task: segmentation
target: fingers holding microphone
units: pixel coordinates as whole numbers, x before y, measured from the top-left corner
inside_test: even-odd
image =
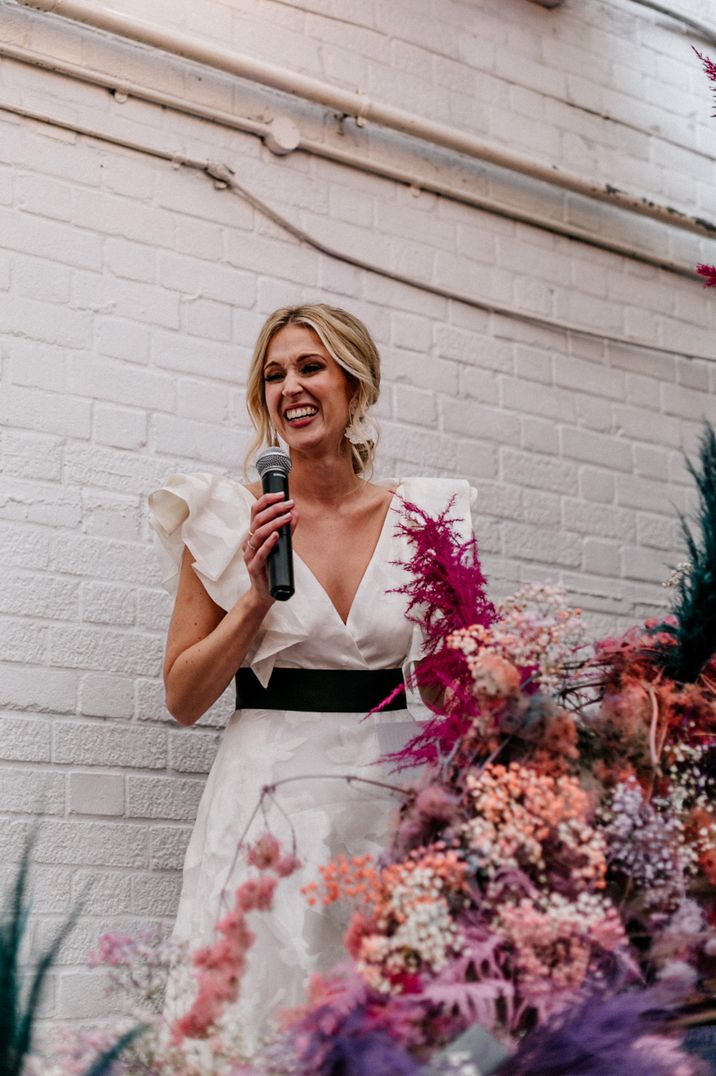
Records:
[[[293,500],[286,500],[282,492],[262,494],[252,506],[250,529],[244,544],[244,559],[249,573],[258,589],[267,596],[269,592],[267,573],[267,564],[270,553],[279,540],[279,531],[288,524],[292,532],[298,520]]]
[[[268,542],[274,543],[277,539],[279,529],[287,524],[294,528],[297,517],[293,500],[286,500],[282,492],[263,494],[257,499],[251,510],[251,523],[246,542],[246,548],[252,556],[260,552],[267,556],[270,548],[264,548]]]

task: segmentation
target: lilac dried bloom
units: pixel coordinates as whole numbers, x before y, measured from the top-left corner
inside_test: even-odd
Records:
[[[606,824],[602,830],[608,845],[607,858],[611,874],[615,872],[625,875],[638,890],[644,906],[651,910],[670,908],[676,904],[684,890],[683,865],[684,852],[681,841],[678,819],[673,816],[664,816],[645,800],[642,789],[634,779],[616,784],[608,809],[604,809],[602,816]]]
[[[362,1007],[352,1011],[348,1017],[338,1027],[326,1033],[316,1021],[313,1033],[303,1047],[297,1072],[306,1076],[377,1076],[384,1073],[393,1076],[419,1076],[422,1067],[384,1030],[371,1025],[371,1020]]]
[[[438,783],[432,783],[421,790],[416,799],[416,809],[427,819],[433,819],[437,821],[447,822],[453,817],[457,808],[458,800],[456,795]]]

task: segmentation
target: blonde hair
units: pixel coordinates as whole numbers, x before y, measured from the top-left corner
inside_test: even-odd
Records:
[[[364,477],[370,477],[377,440],[377,432],[361,426],[368,409],[377,401],[380,387],[380,360],[377,348],[365,325],[355,316],[342,309],[319,303],[279,308],[270,315],[262,327],[255,346],[248,375],[246,406],[257,434],[247,453],[246,462],[259,448],[276,443],[276,434],[272,427],[266,405],[263,372],[266,355],[271,340],[281,329],[290,324],[302,325],[314,331],[328,352],[345,373],[354,393],[350,404],[349,421],[353,427],[361,432],[361,439],[356,443],[350,442],[354,473]]]

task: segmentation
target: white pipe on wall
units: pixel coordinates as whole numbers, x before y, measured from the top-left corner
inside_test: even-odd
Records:
[[[347,150],[330,143],[299,137],[298,141],[282,136],[281,143],[285,151],[286,142],[293,148],[375,175],[394,180],[419,191],[424,190],[496,215],[534,227],[685,276],[695,278],[694,263],[671,258],[664,254],[635,247],[633,243],[589,231],[576,225],[531,211],[519,209],[493,198],[451,185],[437,178],[420,175],[406,169],[360,155],[354,149]],[[223,111],[164,92],[64,60],[58,60],[18,45],[0,42],[0,55],[132,97],[165,107],[259,137],[275,152],[280,117],[274,122],[264,123]]]
[[[106,9],[100,9],[90,0],[16,0],[24,6],[50,12],[183,57],[190,60],[322,105],[343,114],[354,116],[359,127],[370,121],[382,126],[576,193],[697,234],[713,236],[716,232],[716,224],[656,202],[645,196],[631,194],[609,183],[596,183],[553,165],[543,164],[454,128],[370,99],[362,93],[342,90],[316,79],[197,39],[181,32],[173,31]]]
[[[659,13],[673,20],[681,23],[697,33],[701,38],[716,44],[716,30],[700,20],[673,10],[669,5],[662,3],[657,0],[631,0],[631,2]]]

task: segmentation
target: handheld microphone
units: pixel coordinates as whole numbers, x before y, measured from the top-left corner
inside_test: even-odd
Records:
[[[268,556],[269,589],[272,597],[279,601],[288,600],[294,593],[294,584],[292,544],[290,522],[279,528],[278,539]],[[263,493],[283,493],[285,498],[289,498],[288,474],[291,469],[291,459],[282,448],[269,448],[261,453],[256,461],[256,467],[262,483]]]

